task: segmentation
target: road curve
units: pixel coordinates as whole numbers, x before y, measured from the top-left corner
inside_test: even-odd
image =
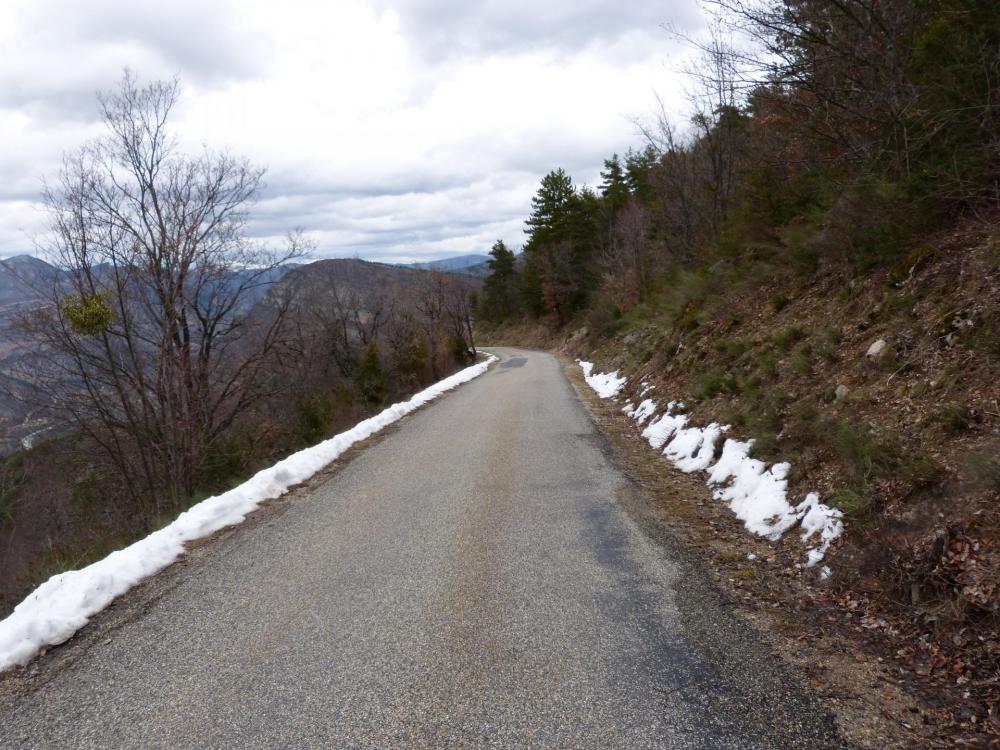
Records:
[[[326,481],[293,499],[273,523],[250,524],[190,563],[140,617],[129,619],[60,668],[38,680],[40,686],[0,697],[0,748],[29,748],[548,748],[599,749],[840,748],[828,716],[712,592],[699,567],[670,545],[655,541],[632,519],[622,498],[633,490],[615,465],[555,357],[536,352],[496,348],[501,360],[490,372],[412,416]]]

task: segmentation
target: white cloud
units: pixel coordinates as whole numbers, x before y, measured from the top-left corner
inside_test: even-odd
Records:
[[[650,111],[657,91],[670,103],[679,101],[682,87],[667,58],[677,50],[657,24],[669,22],[690,30],[701,22],[693,0],[667,6],[632,0],[612,5],[591,0],[542,4],[517,1],[476,4],[445,0],[419,2],[270,0],[176,0],[170,3],[105,0],[76,3],[19,0],[0,4],[0,42],[6,51],[0,64],[0,136],[7,147],[0,159],[0,256],[26,248],[24,234],[42,230],[42,217],[35,207],[42,177],[57,170],[61,154],[97,133],[95,90],[111,88],[127,65],[144,78],[180,76],[184,91],[172,124],[186,146],[226,148],[268,167],[267,185],[250,227],[255,236],[271,239],[298,225],[315,235],[322,253],[396,260],[485,250],[499,235],[514,246],[522,243],[521,224],[540,177],[554,167],[565,167],[579,183],[595,181],[603,158],[639,143],[628,117]]]

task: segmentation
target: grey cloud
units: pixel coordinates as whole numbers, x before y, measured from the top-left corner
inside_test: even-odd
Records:
[[[536,178],[530,173],[508,172],[475,181],[466,180],[441,191],[375,195],[343,194],[338,188],[324,193],[317,186],[307,193],[294,193],[266,198],[253,211],[249,229],[254,236],[280,238],[288,228],[288,217],[293,214],[318,242],[318,254],[327,257],[358,255],[374,259],[391,260],[432,259],[465,252],[486,252],[502,231],[505,240],[515,246],[521,244],[523,223]]]
[[[440,60],[450,57],[543,49],[570,53],[595,47],[622,57],[638,53],[636,41],[644,35],[647,43],[662,43],[661,26],[666,23],[686,31],[694,31],[702,25],[702,16],[694,0],[676,0],[658,3],[645,0],[621,0],[613,4],[602,0],[551,0],[541,3],[536,0],[491,0],[485,3],[472,3],[465,0],[379,0],[380,8],[398,12],[405,35],[431,59]],[[631,38],[631,45],[619,45],[626,38]]]
[[[247,228],[251,236],[277,244],[288,230],[300,226],[316,236],[321,256],[355,255],[382,260],[428,259],[485,250],[500,236],[515,247],[523,244],[523,221],[542,174],[563,166],[578,184],[593,183],[603,158],[630,145],[608,141],[628,132],[589,122],[611,106],[577,95],[558,104],[565,117],[528,111],[514,95],[496,103],[510,114],[502,126],[488,119],[451,117],[464,111],[461,99],[434,101],[430,94],[465,70],[475,70],[474,56],[516,56],[523,52],[542,52],[538,63],[563,72],[583,60],[578,69],[623,71],[634,61],[656,60],[668,43],[659,25],[666,21],[689,30],[701,25],[694,0],[661,4],[627,0],[614,4],[592,0],[553,0],[547,4],[515,0],[477,4],[453,0],[374,0],[382,11],[395,10],[411,53],[400,58],[416,70],[411,94],[390,126],[370,114],[355,114],[347,98],[335,117],[372,117],[370,130],[405,143],[409,128],[421,133],[424,108],[440,133],[431,139],[416,138],[414,150],[382,149],[359,128],[337,144],[345,155],[341,166],[321,163],[342,158],[333,148],[316,157],[308,140],[296,143],[276,113],[274,137],[279,146],[268,152],[268,134],[250,143],[251,155],[273,153],[265,185]],[[114,86],[124,66],[133,67],[143,81],[178,74],[194,100],[208,89],[226,90],[231,82],[265,79],[287,59],[277,56],[282,39],[262,39],[243,23],[229,0],[80,0],[32,0],[0,65],[0,109],[26,115],[34,130],[0,158],[0,254],[25,250],[24,235],[36,231],[43,216],[24,207],[22,200],[37,200],[42,175],[53,176],[56,151],[71,148],[97,116],[94,92]],[[364,63],[358,60],[356,71],[337,69],[333,75],[363,79]],[[256,91],[257,101],[269,101],[266,90]],[[477,86],[477,80],[468,76],[463,85]]]
[[[228,0],[177,0],[167,3],[148,3],[131,0],[95,0],[67,3],[56,0],[36,0],[19,16],[16,28],[16,49],[5,50],[6,60],[0,68],[0,107],[19,108],[35,116],[87,122],[96,118],[95,92],[113,86],[126,66],[136,69],[144,79],[168,77],[177,74],[190,83],[209,85],[251,76],[260,71],[270,47],[241,24],[239,14]]]

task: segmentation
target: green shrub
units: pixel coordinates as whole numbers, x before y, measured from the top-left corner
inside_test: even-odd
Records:
[[[20,453],[16,453],[3,459],[0,463],[0,527],[14,520],[14,507],[20,493],[20,488],[25,479],[23,464],[23,458]]]
[[[774,378],[778,372],[778,364],[779,358],[773,351],[762,351],[757,358],[757,365],[761,373],[768,378]]]
[[[992,455],[981,453],[972,453],[965,458],[965,472],[971,482],[976,488],[989,490],[1000,493],[1000,459]]]
[[[378,348],[376,342],[372,341],[361,356],[354,377],[354,382],[358,394],[364,403],[370,406],[378,406],[385,402],[387,379],[382,366]],[[462,340],[462,347],[465,351],[465,342]]]
[[[716,340],[713,344],[713,348],[729,360],[733,360],[745,353],[748,347],[747,343],[740,339],[733,339],[724,338]]]
[[[881,438],[868,428],[858,428],[845,423],[834,429],[830,438],[833,446],[849,466],[855,482],[863,487],[871,480],[885,477],[898,467],[900,456],[898,448],[891,442]]]
[[[777,313],[784,309],[790,301],[788,295],[782,292],[779,292],[772,295],[769,299],[769,303],[773,311]]]
[[[866,494],[868,485],[875,480],[895,479],[903,481],[910,492],[931,486],[938,482],[942,474],[942,468],[930,455],[914,448],[904,450],[898,442],[890,436],[880,435],[870,428],[858,427],[845,423],[837,427],[832,426],[830,443],[849,466],[854,488],[862,494]]]
[[[765,385],[764,380],[755,375],[751,375],[742,379],[740,383],[740,393],[744,401],[748,406],[752,406],[766,402],[767,393],[765,389]]]
[[[865,518],[870,515],[872,507],[872,499],[868,496],[848,488],[844,488],[833,493],[828,502],[832,506],[842,511],[849,519],[858,520]]]
[[[918,490],[934,486],[942,477],[944,472],[942,467],[928,454],[921,451],[910,451],[903,454],[900,462],[899,473],[911,491]]]
[[[923,421],[925,425],[937,425],[946,433],[952,434],[968,430],[972,424],[972,413],[965,404],[949,404],[940,407],[929,413]]]
[[[813,370],[812,348],[806,345],[796,350],[791,359],[791,367],[794,372],[800,375],[805,376],[811,375]]]
[[[460,336],[449,336],[447,343],[447,347],[452,360],[459,365],[465,365],[472,361],[473,356],[466,340]],[[384,395],[376,403],[380,403],[384,399]],[[383,388],[385,379],[383,375]],[[376,349],[376,359],[378,357]],[[381,364],[378,368],[381,369]]]
[[[853,238],[848,251],[848,259],[858,272],[864,272],[898,257],[902,243],[902,238],[898,227],[889,222],[884,221],[859,227]]]
[[[828,363],[832,363],[836,360],[838,347],[842,340],[842,334],[838,329],[832,328],[824,328],[817,336],[817,345],[815,349],[816,354]]]
[[[326,437],[333,415],[332,405],[329,399],[314,395],[300,400],[295,406],[296,416],[295,431],[304,443],[310,445],[320,441]]]
[[[101,485],[97,475],[91,471],[84,470],[73,483],[70,496],[73,503],[79,507],[89,511],[99,509],[104,499],[104,494],[101,490]]]
[[[704,371],[697,380],[695,390],[696,397],[703,400],[711,399],[723,393],[738,395],[740,388],[738,381],[732,374],[718,367],[713,367]]]
[[[772,336],[772,340],[777,347],[783,352],[788,352],[797,343],[806,337],[806,332],[799,326],[794,324],[786,326],[778,331]]]
[[[779,449],[778,435],[781,431],[783,426],[783,420],[779,409],[774,405],[767,405],[753,412],[750,416],[747,423],[747,432],[753,437],[754,442],[751,452],[753,456],[766,460],[771,460],[788,457]],[[778,402],[782,400],[780,395],[776,396],[772,395],[772,399]]]
[[[593,302],[586,316],[586,323],[589,335],[597,339],[612,335],[618,328],[621,317],[621,311],[602,296]]]
[[[733,426],[745,426],[749,420],[747,413],[745,411],[730,409],[723,412],[722,421],[724,423]]]
[[[394,367],[397,379],[406,385],[422,383],[427,379],[430,367],[429,354],[427,346],[422,339],[415,339],[396,352]]]
[[[922,244],[913,248],[906,257],[895,264],[889,271],[889,279],[893,284],[898,284],[907,280],[910,276],[924,267],[935,256],[936,248],[927,244]]]
[[[677,330],[687,333],[695,331],[702,323],[702,302],[693,300],[684,306],[680,312],[674,317],[674,325]]]
[[[108,330],[114,319],[114,312],[108,300],[100,294],[79,295],[71,294],[63,298],[61,302],[61,310],[72,330],[79,335],[90,336],[96,336]]]
[[[243,480],[247,475],[253,451],[252,443],[240,434],[235,436],[221,437],[212,442],[206,450],[199,485],[203,493],[213,493],[221,489],[229,488]],[[326,435],[320,434],[307,442],[316,442]]]
[[[812,445],[820,442],[823,433],[826,429],[818,409],[813,405],[807,402],[802,402],[793,408],[785,428],[785,433],[790,440],[799,445]]]
[[[676,270],[665,279],[666,284],[658,305],[666,314],[675,328],[681,331],[690,332],[702,325],[705,303],[717,285],[723,282],[721,276],[708,270],[697,272],[682,270]]]
[[[994,358],[1000,358],[1000,325],[990,321],[980,321],[971,328],[965,329],[964,334],[961,338],[963,343],[971,349],[979,351]]]

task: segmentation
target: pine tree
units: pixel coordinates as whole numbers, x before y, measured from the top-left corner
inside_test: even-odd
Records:
[[[516,265],[516,256],[506,246],[502,240],[498,240],[491,249],[488,264],[491,274],[484,280],[480,308],[481,313],[485,319],[497,322],[509,319],[515,315],[517,306],[518,276]]]
[[[564,239],[569,227],[569,216],[576,193],[570,177],[561,168],[551,172],[544,177],[536,194],[532,199],[532,211],[526,222],[528,228],[526,232],[529,236],[529,243],[547,243]]]
[[[612,158],[604,161],[605,170],[600,173],[603,181],[600,187],[601,194],[611,214],[615,214],[626,205],[630,196],[630,191],[624,168],[617,154],[614,154]]]
[[[366,404],[373,406],[378,406],[384,402],[386,394],[386,376],[381,363],[379,352],[376,342],[372,341],[365,350],[358,361],[358,366],[354,376],[355,384],[359,394]]]
[[[650,174],[658,161],[655,149],[648,147],[640,152],[630,150],[626,156],[625,163],[625,171],[626,183],[631,193],[642,201],[648,201],[652,196],[654,191],[650,181]]]
[[[567,174],[560,168],[545,176],[532,202],[532,212],[527,222],[528,241],[525,246],[525,267],[522,276],[522,292],[527,310],[533,314],[549,312],[554,314],[558,323],[563,324],[585,305],[596,279],[593,261],[594,250],[600,231],[600,200],[593,190],[585,188],[577,192]]]

